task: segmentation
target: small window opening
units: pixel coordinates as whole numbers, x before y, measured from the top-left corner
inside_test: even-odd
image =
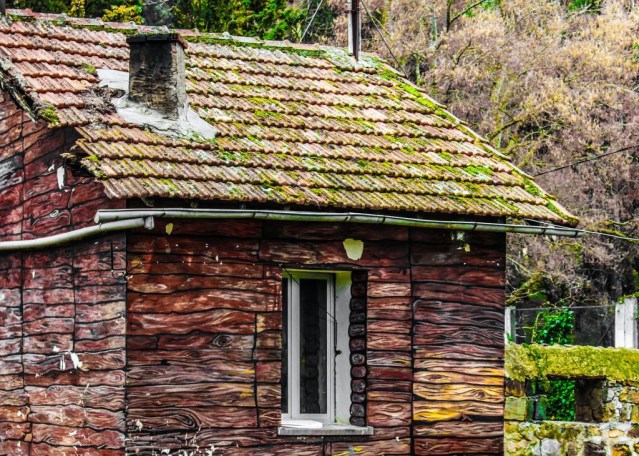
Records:
[[[283,330],[282,335],[282,420],[308,420],[326,424],[343,423],[347,424],[350,417],[350,402],[343,399],[350,394],[350,374],[348,338],[350,287],[350,273],[333,273],[300,271],[284,273],[282,281]]]

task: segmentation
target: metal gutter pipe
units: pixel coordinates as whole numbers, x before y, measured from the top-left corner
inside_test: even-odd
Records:
[[[151,230],[154,226],[154,222],[152,217],[131,217],[124,220],[104,223],[71,231],[37,239],[0,242],[0,252],[35,249],[39,249],[56,246],[73,241],[109,232],[144,227]]]
[[[245,219],[291,221],[345,223],[356,223],[375,224],[466,231],[496,232],[560,236],[577,238],[582,236],[583,232],[577,229],[551,225],[543,226],[535,226],[465,221],[446,221],[390,216],[351,212],[341,213],[328,213],[304,211],[218,209],[165,208],[163,209],[143,209],[99,210],[96,214],[95,219],[96,223],[108,222],[143,217],[155,217],[177,219]]]

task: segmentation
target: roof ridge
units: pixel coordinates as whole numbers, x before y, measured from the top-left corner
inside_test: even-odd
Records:
[[[65,13],[44,13],[36,12],[29,8],[23,9],[7,9],[7,18],[17,17],[31,20],[66,23],[71,26],[90,27],[102,26],[106,29],[121,30],[133,30],[143,33],[175,33],[187,37],[208,37],[221,40],[228,40],[236,43],[249,44],[259,44],[267,47],[307,51],[324,51],[334,49],[342,50],[344,48],[316,43],[296,43],[289,40],[269,40],[256,37],[233,35],[227,32],[202,32],[196,28],[192,29],[169,28],[165,25],[159,26],[140,24],[133,22],[117,22],[105,21],[101,18],[89,18],[69,16]],[[370,58],[377,55],[370,53],[360,53]]]

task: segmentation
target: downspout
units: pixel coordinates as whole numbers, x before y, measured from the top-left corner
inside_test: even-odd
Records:
[[[245,219],[314,222],[375,224],[463,231],[495,232],[558,236],[578,238],[584,234],[579,230],[555,225],[536,226],[468,221],[446,221],[390,216],[351,212],[339,213],[327,213],[304,211],[265,210],[209,209],[197,209],[183,208],[177,209],[167,208],[165,209],[142,209],[100,210],[96,213],[95,219],[96,223],[109,222],[134,218],[155,217],[177,219]]]
[[[110,232],[144,227],[151,230],[154,226],[154,222],[152,217],[132,217],[125,220],[102,223],[98,225],[83,228],[42,238],[27,240],[8,241],[0,242],[0,252],[23,250],[39,249],[56,246],[89,237]]]

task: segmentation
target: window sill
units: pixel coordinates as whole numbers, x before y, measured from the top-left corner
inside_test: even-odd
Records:
[[[374,431],[374,427],[368,426],[361,427],[359,426],[334,424],[324,424],[320,427],[312,427],[286,426],[286,425],[278,427],[278,435],[287,436],[354,436],[373,435]]]

